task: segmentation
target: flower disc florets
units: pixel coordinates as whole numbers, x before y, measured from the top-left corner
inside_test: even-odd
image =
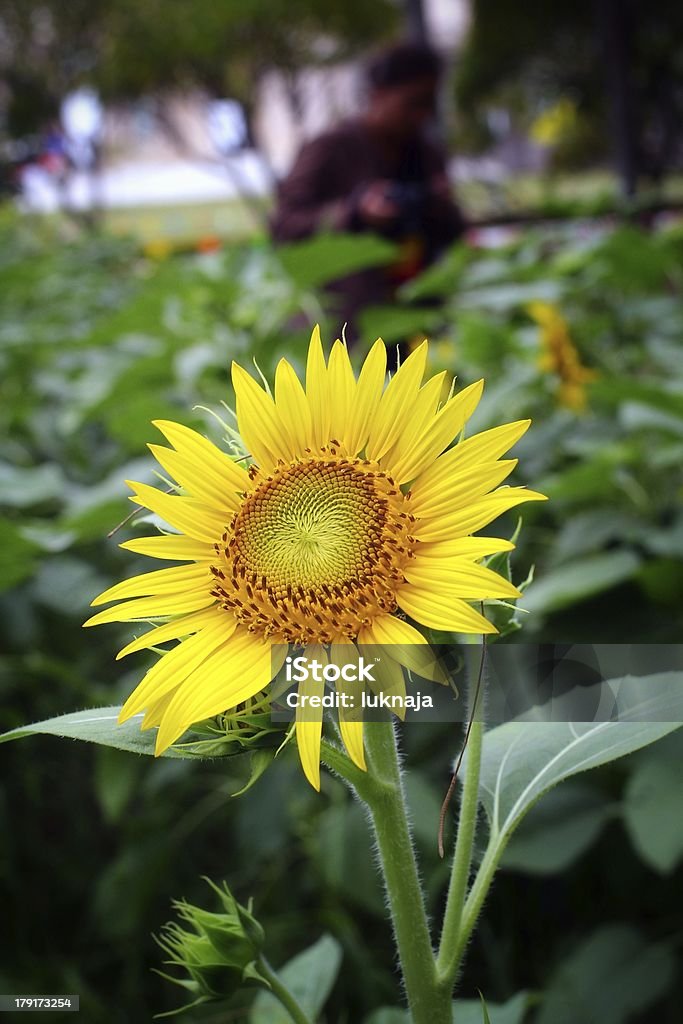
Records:
[[[253,473],[254,490],[247,495],[216,548],[217,560],[210,568],[217,580],[212,595],[250,631],[280,643],[328,644],[343,637],[352,641],[379,614],[397,611],[396,591],[404,579],[403,570],[418,542],[409,534],[414,518],[407,510],[403,493],[386,472],[370,460],[346,457],[338,451],[341,445],[334,443],[319,454],[276,467],[271,473]]]

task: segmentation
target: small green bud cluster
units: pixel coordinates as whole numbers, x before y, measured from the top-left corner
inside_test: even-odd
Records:
[[[184,900],[173,901],[179,920],[166,923],[157,941],[168,957],[165,964],[183,969],[189,977],[179,978],[160,972],[162,976],[184,988],[195,997],[191,1005],[228,997],[248,982],[270,988],[269,983],[259,970],[259,961],[265,938],[263,929],[251,912],[251,905],[245,908],[235,900],[225,883],[220,887],[205,879],[219,898],[221,910],[213,912],[193,905]]]

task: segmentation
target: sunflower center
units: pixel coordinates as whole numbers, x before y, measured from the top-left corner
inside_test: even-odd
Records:
[[[404,580],[402,569],[416,545],[410,534],[412,518],[405,510],[403,493],[375,463],[323,453],[319,456],[280,466],[265,478],[256,473],[254,490],[247,495],[217,551],[219,562],[213,569],[216,580],[215,597],[251,630],[284,642],[329,642],[338,637],[352,638],[379,613],[396,610],[395,590]]]

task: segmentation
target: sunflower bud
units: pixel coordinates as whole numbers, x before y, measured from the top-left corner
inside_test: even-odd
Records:
[[[270,986],[259,970],[258,962],[265,938],[263,929],[249,909],[237,903],[225,883],[220,887],[205,879],[219,898],[222,909],[216,912],[197,907],[184,900],[173,901],[173,905],[181,921],[166,923],[157,941],[169,958],[164,963],[181,968],[189,975],[189,979],[173,977],[167,974],[162,975],[195,995],[195,1003],[228,996],[247,982]]]

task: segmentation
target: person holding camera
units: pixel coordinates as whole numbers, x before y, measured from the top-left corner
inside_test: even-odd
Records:
[[[328,290],[335,296],[339,321],[347,324],[347,336],[351,341],[357,332],[357,317],[365,306],[389,303],[397,287],[435,260],[444,249],[462,235],[465,226],[462,215],[451,197],[444,152],[429,136],[435,113],[442,66],[437,52],[422,44],[399,43],[378,53],[367,65],[367,106],[359,117],[346,121],[304,145],[290,173],[280,185],[271,227],[275,242],[303,239],[319,231],[372,232],[397,243],[397,259],[391,266],[368,269],[332,283]]]

